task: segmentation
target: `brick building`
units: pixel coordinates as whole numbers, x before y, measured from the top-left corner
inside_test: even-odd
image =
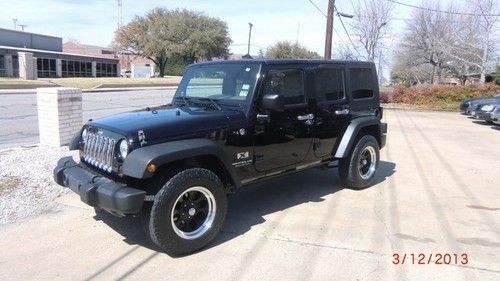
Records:
[[[62,38],[58,37],[0,28],[0,77],[17,77],[23,79],[35,79],[38,77],[115,77],[120,75],[120,71],[119,60],[112,55],[108,56],[67,52],[63,50]]]
[[[131,71],[130,76],[135,77],[149,77],[154,76],[155,65],[154,62],[149,59],[137,56],[129,53],[123,52],[116,53],[112,48],[108,47],[104,47],[82,44],[78,42],[70,42],[63,43],[63,48],[64,52],[73,53],[98,57],[119,59],[120,64],[121,68],[119,71],[123,74],[127,71]]]

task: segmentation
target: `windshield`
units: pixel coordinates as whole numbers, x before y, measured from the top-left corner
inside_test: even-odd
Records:
[[[260,64],[255,62],[243,62],[239,63],[233,63],[197,65],[189,67],[184,75],[175,95],[175,98],[188,99],[195,99],[199,98],[206,99],[211,99],[221,104],[226,104],[230,105],[234,104],[244,106],[248,105],[255,87],[260,68]]]

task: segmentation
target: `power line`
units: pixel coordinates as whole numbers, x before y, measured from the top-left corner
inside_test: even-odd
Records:
[[[338,17],[345,32],[348,38],[354,49],[358,54],[360,57],[361,55],[361,54],[357,49],[348,32],[344,24],[341,16],[340,16],[336,6],[334,6],[334,7],[336,14]]]
[[[430,8],[423,7],[409,4],[393,0],[389,0],[387,1],[392,2],[401,5],[413,8],[424,10],[441,13],[453,14],[460,15],[479,16],[493,17],[497,17],[500,16],[500,14],[482,14],[470,13],[458,12],[450,11],[446,11]]]
[[[317,6],[318,5],[311,0],[307,0],[323,15],[323,16],[327,17],[326,13],[324,13],[322,9]]]

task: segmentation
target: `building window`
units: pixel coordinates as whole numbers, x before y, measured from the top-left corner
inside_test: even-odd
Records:
[[[65,77],[91,77],[92,75],[92,62],[78,61],[66,60],[62,60],[62,76]]]
[[[13,55],[15,56],[12,56],[12,60],[13,74],[14,77],[19,77],[19,63],[18,59],[19,59],[17,55]]]
[[[38,77],[44,78],[45,77],[56,77],[56,59],[38,58],[37,61],[37,69]]]
[[[99,77],[117,77],[117,65],[115,64],[101,63],[97,63],[96,66],[96,76]]]
[[[3,55],[1,56],[0,57],[0,77],[4,77],[6,76],[5,65],[5,60]]]

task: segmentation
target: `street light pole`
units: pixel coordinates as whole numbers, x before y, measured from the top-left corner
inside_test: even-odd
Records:
[[[25,27],[29,26],[25,24],[19,24],[20,28],[21,26],[22,31],[25,31]]]
[[[324,58],[327,59],[331,59],[332,45],[333,22],[334,12],[335,0],[328,0],[327,21],[326,26],[325,47]]]
[[[248,25],[249,23],[249,31],[248,46],[247,53],[250,57],[250,49],[251,37],[251,33],[253,25],[253,24],[249,22]]]
[[[12,20],[14,24],[14,30],[17,30],[17,23],[18,19],[14,18]]]

